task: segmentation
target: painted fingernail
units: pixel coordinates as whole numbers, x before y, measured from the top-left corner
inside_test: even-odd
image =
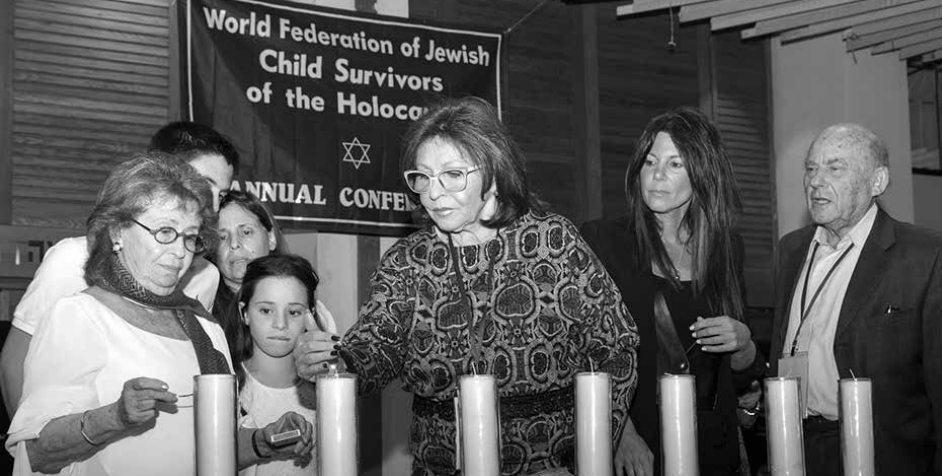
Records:
[[[334,345],[333,348],[334,350],[339,351],[341,349],[341,345],[337,344],[338,345]]]
[[[701,340],[699,339],[697,339],[696,342],[697,344],[701,344]]]
[[[339,353],[336,351],[331,351],[329,355],[332,357],[336,356]]]
[[[335,336],[331,336],[331,340],[335,342],[339,342],[341,339],[341,337],[337,335],[333,335]]]

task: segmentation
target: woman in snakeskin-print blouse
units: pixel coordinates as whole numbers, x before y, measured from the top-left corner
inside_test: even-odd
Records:
[[[414,394],[411,439],[414,475],[452,475],[455,471],[455,423],[453,402],[459,377],[473,372],[494,374],[500,395],[502,472],[506,475],[525,475],[553,468],[572,468],[574,445],[572,384],[576,373],[593,368],[613,374],[614,435],[619,436],[636,383],[637,331],[616,286],[569,220],[546,212],[528,192],[523,156],[489,103],[474,97],[447,101],[434,108],[410,127],[405,139],[403,166],[406,183],[418,198],[430,225],[397,242],[386,252],[372,278],[371,299],[361,307],[358,321],[346,334],[337,349],[348,370],[358,374],[361,393],[379,391],[393,379],[400,378],[406,390]],[[330,336],[321,334],[299,348],[301,375],[321,372],[330,354]]]

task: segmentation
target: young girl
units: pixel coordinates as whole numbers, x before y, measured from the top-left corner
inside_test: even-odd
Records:
[[[237,302],[241,323],[233,357],[240,387],[241,424],[248,426],[260,426],[272,422],[289,410],[299,413],[315,424],[315,401],[314,384],[297,378],[292,352],[298,338],[314,322],[314,293],[318,284],[318,277],[307,260],[295,255],[269,255],[252,261],[247,267]],[[307,458],[272,460],[240,471],[240,476],[287,475],[313,475],[317,473],[314,450]],[[319,316],[325,331],[336,332],[334,322],[324,322],[324,316]]]

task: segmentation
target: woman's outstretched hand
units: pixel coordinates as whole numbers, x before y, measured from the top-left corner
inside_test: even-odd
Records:
[[[742,322],[725,315],[707,318],[698,317],[696,322],[689,327],[693,336],[704,351],[713,353],[728,352],[736,352],[746,347],[751,342],[751,330]]]
[[[148,423],[157,418],[158,414],[158,403],[175,403],[177,399],[176,395],[168,391],[168,387],[165,382],[155,379],[144,377],[139,377],[125,381],[120,397],[116,403],[118,418],[124,428],[129,429]]]
[[[299,337],[293,352],[297,374],[304,380],[313,381],[318,375],[322,375],[328,371],[330,363],[337,361],[339,348],[340,336],[318,330],[309,330]]]
[[[706,318],[698,317],[696,322],[690,326],[693,336],[704,352],[716,353],[727,352],[732,353],[731,360],[731,366],[733,370],[741,370],[752,364],[756,356],[756,348],[751,338],[751,330],[742,322],[725,315],[716,317]]]

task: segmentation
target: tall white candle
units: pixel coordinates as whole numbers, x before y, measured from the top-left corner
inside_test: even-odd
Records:
[[[462,476],[500,476],[500,440],[496,383],[493,375],[464,375],[459,380],[460,419]]]
[[[349,373],[337,373],[333,371],[316,379],[317,440],[317,455],[320,475],[341,476],[357,476],[357,459],[356,375]]]
[[[699,476],[696,416],[695,379],[693,375],[677,375],[665,374],[659,379],[660,409],[662,436],[663,476]]]
[[[194,376],[194,407],[195,423],[197,476],[232,476],[237,473],[236,440],[236,385],[235,376],[230,374],[212,374]]]
[[[769,453],[769,462],[772,476],[804,476],[805,470],[801,411],[799,396],[799,379],[795,377],[779,377],[765,379],[766,391],[767,433]]]
[[[577,451],[576,466],[578,476],[612,476],[613,472],[611,418],[612,420],[611,374],[599,372],[581,372],[575,376],[575,401],[576,447]]]
[[[872,384],[870,379],[864,378],[849,378],[840,380],[839,384],[842,452],[844,472],[844,476],[871,476],[875,475],[872,409]]]

